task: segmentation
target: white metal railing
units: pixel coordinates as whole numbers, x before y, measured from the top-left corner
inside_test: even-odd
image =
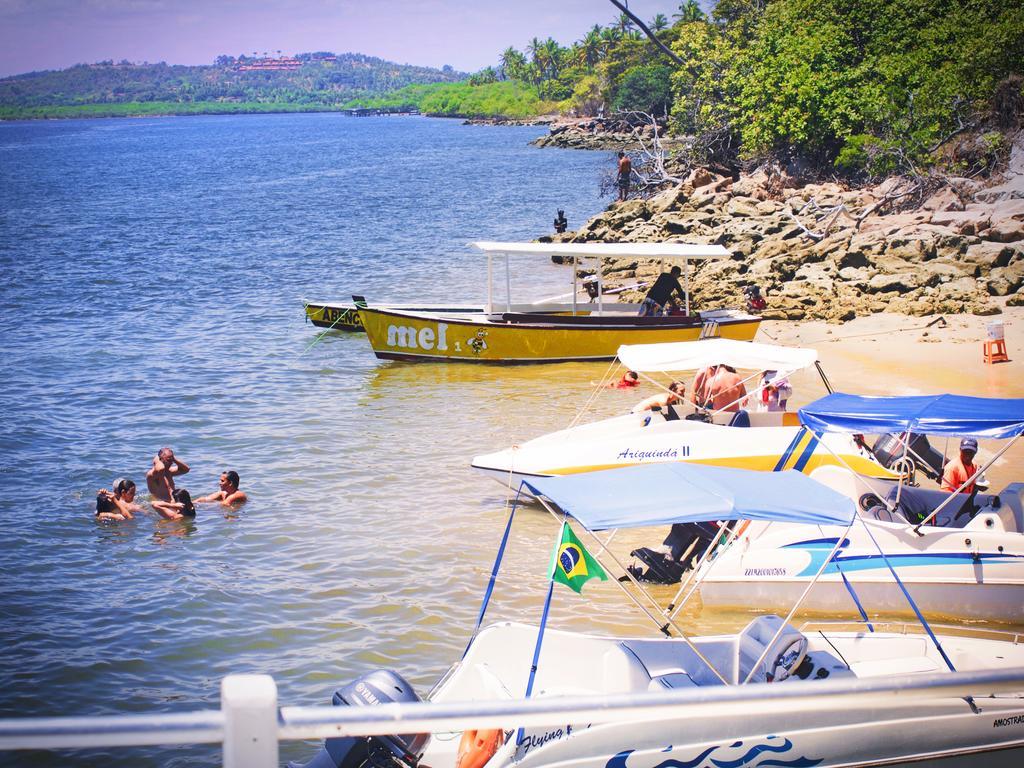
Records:
[[[796,712],[812,704],[816,710],[843,708],[858,700],[899,697],[900,701],[971,696],[976,700],[998,694],[1024,692],[1024,667],[999,671],[902,675],[876,679],[849,678],[773,685],[717,686],[664,692],[486,702],[446,703],[393,703],[370,707],[278,707],[275,680],[265,675],[234,675],[221,680],[221,709],[178,714],[0,719],[0,750],[135,746],[222,742],[225,768],[279,768],[278,741],[282,740],[429,732],[460,732],[468,727],[499,728],[546,726],[570,722],[611,722],[621,718],[684,716],[691,713],[731,715],[747,704],[768,705],[776,712]]]

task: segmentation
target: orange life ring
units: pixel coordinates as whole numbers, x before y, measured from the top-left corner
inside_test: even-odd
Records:
[[[481,730],[471,729],[464,732],[460,742],[455,768],[482,768],[497,751],[504,741],[504,732],[500,729],[491,729]]]

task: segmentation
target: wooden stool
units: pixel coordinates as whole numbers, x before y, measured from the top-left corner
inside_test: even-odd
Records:
[[[999,339],[995,340],[988,340],[984,342],[984,346],[983,359],[986,364],[990,364],[998,362],[1009,362],[1004,339]]]

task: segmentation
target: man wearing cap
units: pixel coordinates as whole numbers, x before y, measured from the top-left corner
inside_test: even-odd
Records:
[[[942,490],[952,493],[956,491],[970,478],[978,471],[973,461],[978,449],[978,444],[976,438],[962,438],[960,445],[959,456],[949,461],[944,470],[941,486]],[[973,481],[962,488],[962,493],[973,493],[975,489],[975,482]]]

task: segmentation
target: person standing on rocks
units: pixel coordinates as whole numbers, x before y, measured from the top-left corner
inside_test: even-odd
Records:
[[[632,168],[631,161],[624,151],[618,151],[618,158],[617,176],[618,196],[618,201],[625,201],[628,197],[630,192]]]
[[[564,210],[559,209],[553,223],[554,225],[555,232],[559,234],[566,232],[568,224],[566,217],[564,215]]]

